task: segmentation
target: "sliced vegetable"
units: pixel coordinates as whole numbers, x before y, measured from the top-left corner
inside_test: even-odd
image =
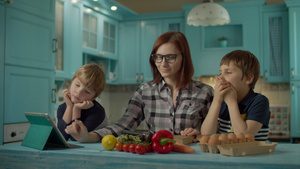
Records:
[[[187,145],[181,143],[175,142],[177,143],[173,144],[173,148],[172,151],[183,153],[191,153],[195,152],[195,149],[194,149]]]

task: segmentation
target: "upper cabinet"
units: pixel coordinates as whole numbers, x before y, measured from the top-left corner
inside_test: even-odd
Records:
[[[287,9],[285,5],[267,5],[269,6],[264,6],[263,11],[262,33],[263,37],[263,58],[264,60],[263,65],[264,69],[262,70],[264,74],[264,80],[267,82],[289,82],[289,66],[288,31],[288,14]]]
[[[265,2],[264,0],[259,0],[255,1],[248,1],[219,3],[225,8],[226,8],[230,16],[231,21],[229,24],[218,26],[209,26],[205,27],[201,26],[196,27],[185,24],[185,34],[188,40],[194,65],[195,71],[194,76],[196,77],[206,75],[219,75],[219,65],[221,60],[223,56],[232,51],[238,49],[243,50],[247,50],[251,52],[257,57],[260,62],[262,67],[263,62],[263,58],[261,55],[261,37],[260,33],[261,27],[261,9]],[[185,19],[187,18],[189,11],[196,5],[185,5],[183,7],[185,11]],[[227,46],[221,46],[218,39],[224,37],[228,39]]]
[[[149,61],[153,46],[157,38],[163,33],[169,31],[183,31],[183,18],[179,18],[175,18],[165,19],[146,19],[134,21],[126,21],[120,23],[120,48],[119,69],[120,77],[118,83],[121,84],[139,84],[144,82],[153,80],[153,77]]]
[[[83,52],[86,53],[91,54],[110,59],[112,59],[116,60],[118,57],[118,42],[118,29],[119,25],[118,21],[114,19],[99,13],[90,8],[84,7],[83,15],[82,34],[82,42]]]
[[[6,18],[5,29],[6,41],[5,54],[6,52],[5,61],[6,64],[36,68],[52,70],[54,69],[56,39],[55,41],[54,8],[55,3],[49,0],[44,2],[48,5],[46,5],[42,2],[38,1],[38,2],[32,0],[28,1],[15,0],[12,4],[6,5]]]

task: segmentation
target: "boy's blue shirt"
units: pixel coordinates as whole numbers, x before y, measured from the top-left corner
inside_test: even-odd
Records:
[[[256,93],[252,90],[250,90],[250,91],[243,100],[238,103],[239,110],[242,117],[244,117],[244,120],[253,120],[262,123],[263,125],[255,137],[256,141],[264,141],[268,139],[269,129],[269,123],[270,115],[269,106],[269,102],[268,98],[261,94],[257,93]],[[233,132],[231,126],[229,111],[226,103],[224,102],[223,102],[220,110],[219,119],[218,117],[219,125],[219,131],[220,133],[224,133]]]
[[[89,109],[83,110],[81,112],[81,117],[80,119],[87,128],[88,132],[92,131],[98,127],[103,121],[105,118],[105,109],[95,100],[93,100],[94,106]],[[62,118],[66,109],[66,103],[64,103],[60,105],[57,110],[57,121],[58,119],[57,125],[60,131],[66,140],[70,139],[69,138],[74,141],[76,141],[73,137],[69,135],[64,131],[66,127],[72,123],[66,124],[64,120]]]

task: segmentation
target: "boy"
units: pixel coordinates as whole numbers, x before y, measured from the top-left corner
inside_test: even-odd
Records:
[[[105,85],[105,76],[103,72],[100,67],[96,64],[93,63],[84,65],[76,71],[72,79],[70,89],[63,90],[63,94],[65,103],[64,103],[59,106],[57,111],[58,127],[61,132],[67,141],[69,138],[74,141],[75,139],[71,136],[65,133],[65,128],[69,125],[76,120],[81,120],[87,127],[88,131],[92,131],[98,127],[103,121],[105,117],[105,111],[103,107],[95,100],[101,93],[104,89]]]
[[[236,134],[242,133],[244,134],[248,133],[253,135],[257,141],[264,141],[268,139],[269,128],[268,126],[270,117],[269,106],[269,100],[264,96],[253,91],[260,74],[260,67],[259,62],[255,56],[248,51],[238,50],[229,53],[222,58],[220,65],[220,76],[216,78],[216,84],[214,88],[214,98],[211,106],[201,128],[201,135],[208,135],[216,133],[228,133],[233,132]]]

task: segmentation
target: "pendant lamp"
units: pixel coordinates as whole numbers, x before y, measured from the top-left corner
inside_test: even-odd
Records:
[[[199,26],[211,26],[222,25],[230,23],[230,18],[228,13],[226,9],[220,5],[216,3],[213,3],[213,0],[209,0],[211,1],[205,1],[205,2],[198,5],[193,8],[192,9],[189,13],[187,19],[187,23],[188,25]]]

